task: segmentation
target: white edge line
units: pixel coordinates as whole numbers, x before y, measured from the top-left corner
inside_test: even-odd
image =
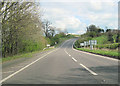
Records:
[[[112,58],[99,55],[97,55],[87,52],[77,50],[73,48],[73,46],[75,42],[74,40],[72,47],[72,49],[78,52],[79,52],[91,55],[100,57],[111,60],[118,61],[119,61],[119,60]]]
[[[41,57],[29,64],[17,71],[5,78],[0,81],[0,83],[4,82],[5,81],[12,77],[23,70],[35,63],[49,54],[57,50],[57,49],[54,50],[48,53]]]
[[[85,66],[86,65],[81,64],[79,64],[92,74],[94,75],[98,75],[98,74],[94,72]]]

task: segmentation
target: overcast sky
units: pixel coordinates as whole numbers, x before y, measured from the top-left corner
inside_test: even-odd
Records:
[[[49,0],[49,3],[48,0],[41,0],[41,2],[40,4],[43,10],[44,10],[44,14],[43,19],[47,19],[52,22],[52,25],[58,28],[61,28],[61,30],[68,29],[66,30],[70,33],[81,34],[85,33],[86,29],[86,27],[90,25],[91,24],[96,24],[94,25],[99,26],[104,29],[105,29],[106,25],[108,28],[117,29],[118,27],[118,0],[58,0]]]

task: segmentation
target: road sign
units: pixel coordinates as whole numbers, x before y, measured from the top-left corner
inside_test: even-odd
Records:
[[[91,44],[94,45],[94,40],[91,40]]]
[[[89,45],[97,45],[97,40],[89,40]]]
[[[97,45],[97,40],[94,40],[94,45]]]
[[[80,46],[84,46],[84,43],[80,43]]]
[[[93,50],[93,45],[97,45],[97,40],[91,40],[87,41],[84,41],[84,43],[80,43],[80,46],[84,46],[85,47],[89,45],[90,45],[91,50]]]
[[[50,47],[50,44],[45,45],[48,47]]]

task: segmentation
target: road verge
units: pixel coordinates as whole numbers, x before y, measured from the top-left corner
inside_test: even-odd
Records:
[[[107,51],[98,49],[94,50],[92,50],[84,48],[77,48],[75,49],[79,50],[91,53],[99,55],[111,57],[116,59],[120,59],[119,56],[120,56],[118,51],[111,51],[113,50]]]

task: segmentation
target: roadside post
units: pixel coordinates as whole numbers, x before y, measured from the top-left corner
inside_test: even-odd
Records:
[[[84,49],[85,47],[85,42],[84,44]]]
[[[95,49],[96,49],[97,41],[98,40],[94,40]]]
[[[84,41],[84,47],[87,47],[87,41]]]
[[[90,46],[90,39],[88,42],[89,48]]]
[[[89,46],[89,42],[87,40],[86,45],[87,43],[87,48]]]
[[[93,40],[89,40],[90,42],[90,49],[93,50]]]

